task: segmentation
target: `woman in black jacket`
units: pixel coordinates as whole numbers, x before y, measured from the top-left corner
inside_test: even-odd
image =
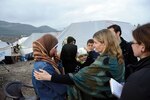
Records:
[[[134,53],[134,57],[135,56],[140,58],[139,62],[133,67],[136,69],[134,73],[129,76],[123,88],[122,94],[120,100],[150,100],[150,23],[144,25],[139,27],[133,31],[133,35],[132,48]]]

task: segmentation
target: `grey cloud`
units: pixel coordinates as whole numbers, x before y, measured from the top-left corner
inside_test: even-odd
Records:
[[[148,0],[121,0],[123,1],[117,0],[104,0],[106,1],[98,0],[70,0],[54,0],[56,1],[48,0],[23,0],[25,1],[19,0],[0,0],[0,7],[1,7],[0,11],[1,17],[0,15],[0,20],[4,20],[8,21],[25,23],[38,26],[43,25],[48,25],[54,27],[54,28],[66,26],[72,23],[73,22],[85,21],[109,19],[112,20],[127,21],[133,23],[143,23],[147,21],[149,21],[150,17],[149,11],[150,7],[150,5],[149,7],[150,1]],[[103,9],[100,9],[96,12],[94,12],[84,13],[84,10],[90,6],[95,4],[99,4]],[[140,16],[142,17],[137,17]]]

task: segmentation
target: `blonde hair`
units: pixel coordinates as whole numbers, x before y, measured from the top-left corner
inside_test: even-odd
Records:
[[[112,33],[111,31],[107,29],[102,29],[104,30],[101,30],[97,32],[93,35],[93,39],[94,38],[101,43],[104,43],[106,47],[105,48],[104,52],[102,53],[117,57],[119,64],[122,64],[124,62],[121,48],[120,47],[119,43],[116,38],[114,34],[113,35],[113,31]]]

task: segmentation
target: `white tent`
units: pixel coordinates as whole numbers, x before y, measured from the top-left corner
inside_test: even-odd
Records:
[[[0,41],[0,61],[4,60],[5,58],[5,56],[11,56],[11,46],[9,45],[5,42]]]
[[[132,31],[134,28],[134,26],[129,23],[116,21],[104,20],[102,21],[94,21],[84,22],[74,23],[69,26],[60,34],[58,38],[59,42],[58,51],[60,51],[62,47],[62,43],[65,38],[69,36],[73,36],[76,40],[76,43],[78,47],[82,47],[86,46],[86,43],[88,39],[92,38],[93,34],[98,31],[105,28],[105,29],[109,26],[113,24],[116,24],[120,26],[122,30],[122,36],[125,40],[130,41],[131,41],[132,37]]]
[[[16,46],[18,43],[19,45],[25,41],[28,37],[23,37],[21,38],[15,42],[14,41],[13,46]]]
[[[60,32],[51,32],[49,33],[32,33],[25,41],[20,44],[21,48],[20,49],[21,55],[23,55],[28,54],[33,52],[32,45],[33,42],[41,37],[46,34],[51,34],[57,37],[58,34],[59,36]]]

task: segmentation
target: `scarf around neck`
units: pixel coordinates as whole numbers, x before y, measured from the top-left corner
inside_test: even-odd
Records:
[[[50,53],[51,49],[55,47],[58,43],[58,41],[54,36],[50,34],[47,34],[43,36],[39,39],[33,42],[33,50],[34,60],[37,61],[43,61],[47,62],[52,65],[55,70],[59,75],[60,73],[60,72],[58,68],[56,60],[58,60],[58,57],[53,56],[55,55],[51,56]]]

